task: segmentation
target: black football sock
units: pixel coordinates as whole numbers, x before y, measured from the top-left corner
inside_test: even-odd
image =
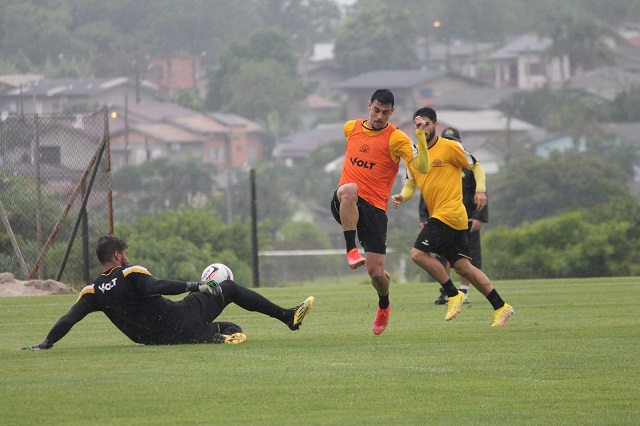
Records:
[[[343,231],[345,240],[347,252],[351,250],[356,247],[356,230],[351,230],[347,231]]]
[[[379,302],[378,306],[382,309],[384,310],[384,309],[388,308],[389,304],[390,304],[389,300],[389,296],[388,294],[385,296],[379,296]]]
[[[445,291],[448,297],[455,297],[458,293],[458,291],[453,283],[451,279],[450,279],[446,282],[441,284],[442,288],[444,288]]]
[[[500,296],[495,288],[486,296],[486,297],[491,304],[495,310],[502,308],[505,304],[505,303]]]
[[[286,323],[292,320],[292,314],[290,309],[283,308],[275,304],[260,294],[250,289],[238,284],[226,285],[222,291],[226,301],[234,303],[244,309],[250,311],[259,312]]]

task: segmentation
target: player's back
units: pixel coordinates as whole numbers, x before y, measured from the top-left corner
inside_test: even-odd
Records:
[[[164,330],[163,325],[169,314],[173,302],[158,294],[148,293],[149,286],[148,281],[154,277],[143,267],[137,265],[124,268],[116,267],[96,278],[93,285],[96,308],[101,311],[125,334],[131,339],[139,343],[150,343],[160,333]]]

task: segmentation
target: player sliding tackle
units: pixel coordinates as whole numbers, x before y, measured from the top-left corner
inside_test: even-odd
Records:
[[[427,107],[417,110],[413,117],[418,141],[426,141],[432,166],[427,174],[416,169],[411,163],[407,163],[408,175],[401,193],[392,196],[392,203],[395,209],[413,197],[417,185],[420,190],[431,216],[420,232],[411,251],[411,259],[438,281],[448,295],[448,309],[445,317],[447,321],[456,317],[460,312],[466,296],[455,287],[443,265],[434,255],[444,257],[460,276],[464,277],[481,293],[485,296],[494,308],[493,326],[503,326],[514,313],[513,308],[504,302],[486,275],[480,270],[471,264],[467,239],[468,217],[462,201],[462,168],[473,170],[476,181],[476,203],[481,210],[486,204],[485,176],[481,166],[473,156],[467,152],[459,142],[436,136],[437,118],[435,110]]]
[[[315,297],[311,296],[294,308],[281,308],[260,294],[233,282],[231,270],[220,264],[212,264],[203,273],[210,280],[197,282],[158,279],[151,275],[147,269],[141,266],[128,266],[128,248],[124,241],[113,236],[103,236],[97,243],[96,254],[103,267],[103,272],[93,283],[82,290],[75,304],[53,327],[42,343],[22,348],[34,350],[49,349],[69,332],[73,326],[91,312],[102,311],[115,326],[134,342],[149,345],[202,343],[240,344],[247,339],[240,325],[229,322],[214,322],[227,305],[234,303],[247,311],[255,311],[279,320],[293,330],[298,330],[303,320],[313,306]],[[192,293],[179,301],[173,301],[161,295],[177,295],[186,292]],[[220,265],[217,270],[209,268]]]

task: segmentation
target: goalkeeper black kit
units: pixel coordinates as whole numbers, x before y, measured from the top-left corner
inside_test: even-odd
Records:
[[[151,345],[191,343],[212,343],[215,333],[233,333],[242,331],[240,327],[231,323],[212,323],[229,302],[205,292],[194,292],[179,301],[173,301],[161,295],[177,295],[187,291],[187,281],[162,280],[155,277],[145,268],[141,266],[124,267],[116,267],[100,275],[93,283],[82,290],[75,304],[52,328],[44,342],[47,348],[51,347],[68,333],[72,327],[91,312],[102,311],[116,327],[134,342]]]

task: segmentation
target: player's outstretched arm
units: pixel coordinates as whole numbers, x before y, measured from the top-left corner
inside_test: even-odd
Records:
[[[43,350],[50,349],[53,345],[49,345],[48,341],[46,339],[41,343],[19,348],[19,350],[29,350],[33,351],[38,350]]]

